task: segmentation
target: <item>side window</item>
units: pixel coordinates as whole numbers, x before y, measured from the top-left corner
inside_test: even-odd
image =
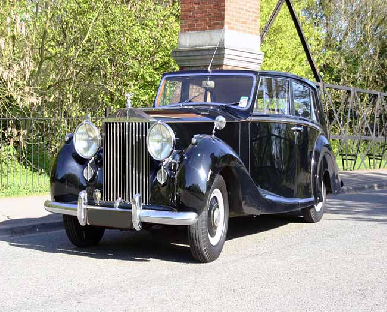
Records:
[[[254,107],[254,111],[267,114],[289,114],[289,83],[288,79],[284,78],[264,77],[260,78],[258,93],[256,102]]]
[[[312,91],[310,92],[311,96],[311,119],[315,121],[317,121],[317,104],[316,95],[314,91]]]
[[[164,80],[164,82],[162,88],[164,89],[162,94],[162,98],[160,99],[159,100],[158,106],[160,105],[162,106],[171,104],[178,103],[180,102],[181,92],[182,83],[181,81],[177,81],[169,80],[171,81]]]
[[[293,81],[293,88],[294,102],[295,116],[303,117],[307,118],[311,118],[311,92],[310,88],[306,85],[298,82]]]

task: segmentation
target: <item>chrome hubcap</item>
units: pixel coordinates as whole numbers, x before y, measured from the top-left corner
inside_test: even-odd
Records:
[[[215,207],[217,208],[213,211],[213,225],[216,227],[218,227],[220,219],[220,214],[219,207]]]
[[[225,217],[223,197],[222,193],[219,189],[215,189],[212,193],[210,197],[208,209],[208,236],[210,243],[214,246],[218,244],[223,234],[225,226]]]

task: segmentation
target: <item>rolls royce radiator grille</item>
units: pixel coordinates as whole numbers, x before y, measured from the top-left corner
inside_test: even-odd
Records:
[[[104,130],[103,145],[104,149],[103,170],[104,177],[103,196],[103,201],[115,201],[120,198],[126,202],[130,202],[135,194],[140,193],[144,204],[148,204],[150,195],[150,156],[147,149],[147,144],[146,140],[149,127],[149,124],[144,122],[107,122],[103,125]]]

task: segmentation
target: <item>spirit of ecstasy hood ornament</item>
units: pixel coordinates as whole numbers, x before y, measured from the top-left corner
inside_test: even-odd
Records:
[[[128,109],[132,107],[132,105],[131,98],[132,98],[134,94],[132,93],[125,93],[126,101],[126,108],[128,108]]]

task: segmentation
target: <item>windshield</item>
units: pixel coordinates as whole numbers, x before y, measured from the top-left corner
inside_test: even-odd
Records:
[[[254,75],[218,74],[194,74],[196,75],[167,76],[162,80],[158,95],[156,99],[156,106],[164,106],[176,104],[190,104],[194,103],[209,104],[228,104],[243,108],[247,107],[253,94],[254,79]]]

